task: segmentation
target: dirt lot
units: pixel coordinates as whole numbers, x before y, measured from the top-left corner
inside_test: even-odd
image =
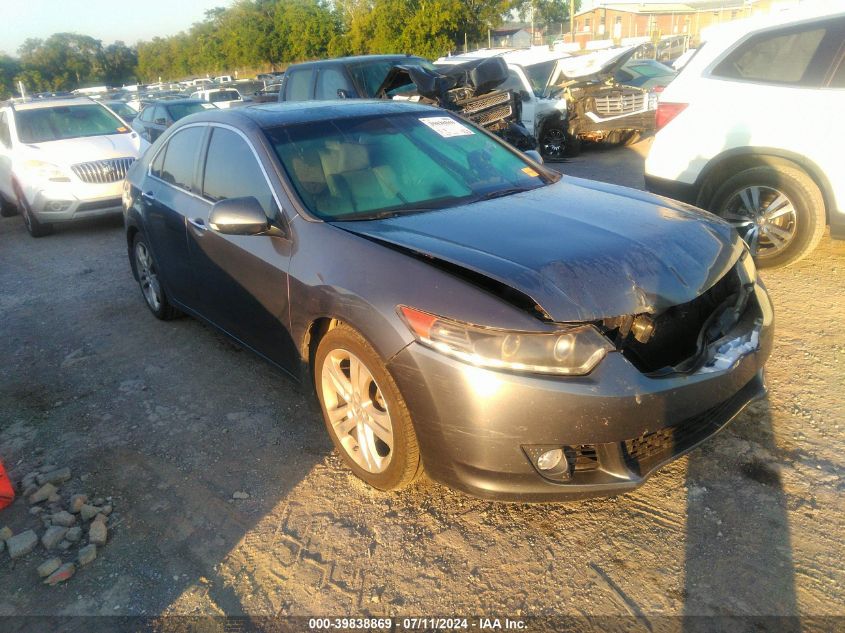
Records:
[[[160,323],[147,312],[128,268],[121,222],[109,221],[58,230],[54,236],[33,241],[18,217],[0,221],[0,456],[18,477],[41,461],[72,468],[73,477],[60,488],[64,498],[75,492],[114,498],[108,542],[95,561],[62,586],[46,587],[34,570],[47,556],[41,547],[13,564],[5,552],[0,555],[0,615],[123,615],[184,614],[624,616],[601,625],[632,623],[636,630],[715,630],[715,623],[665,618],[678,615],[800,616],[806,620],[763,620],[758,625],[779,630],[843,627],[844,620],[808,620],[812,616],[845,615],[843,452],[845,445],[845,334],[841,322],[845,299],[845,243],[825,239],[812,257],[792,267],[763,275],[776,305],[777,336],[768,371],[769,398],[744,412],[727,431],[655,475],[640,490],[622,497],[556,505],[512,505],[483,502],[431,483],[399,494],[380,494],[361,485],[335,457],[310,397],[267,365],[192,318]],[[588,152],[559,168],[565,172],[641,187],[643,143],[632,148]],[[21,500],[0,513],[0,522],[17,532],[40,526]],[[8,620],[0,629],[32,630],[32,620]],[[536,620],[531,630],[559,629],[564,624]],[[236,490],[248,493],[249,499],[233,500]]]

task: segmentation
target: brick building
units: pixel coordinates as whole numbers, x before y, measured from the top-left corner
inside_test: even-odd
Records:
[[[707,0],[689,0],[678,2],[617,2],[598,0],[592,7],[576,13],[574,23],[575,39],[584,46],[587,41],[610,39],[618,41],[624,38],[644,37],[662,37],[672,35],[688,35],[694,40],[705,27],[745,17],[761,12],[766,12],[779,5],[795,3],[799,0]]]

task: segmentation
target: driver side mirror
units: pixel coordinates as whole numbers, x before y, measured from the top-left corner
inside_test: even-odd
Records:
[[[527,150],[523,152],[523,153],[535,162],[540,164],[544,163],[543,159],[540,153],[536,150]]]
[[[244,235],[249,236],[263,234],[274,234],[280,230],[271,225],[256,197],[248,196],[249,197],[231,198],[222,200],[214,204],[211,209],[208,220],[208,224],[211,229],[219,233],[229,235]]]
[[[527,102],[531,100],[531,95],[528,91],[523,89],[518,91],[518,94],[522,102]]]
[[[159,125],[166,125],[166,119],[164,118],[158,118],[154,120],[154,124]]]
[[[338,98],[341,99],[345,99],[349,98],[349,95],[346,89],[339,88],[336,93]]]

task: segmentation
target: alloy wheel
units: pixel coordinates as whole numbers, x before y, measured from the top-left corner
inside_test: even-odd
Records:
[[[556,160],[564,157],[565,147],[565,135],[563,130],[555,126],[544,131],[541,142],[541,153],[544,158]]]
[[[326,356],[321,369],[321,388],[327,415],[340,445],[350,458],[360,467],[370,473],[380,473],[386,470],[391,460],[393,449],[393,427],[391,417],[381,390],[370,371],[358,357],[345,349],[334,349]]]
[[[145,299],[152,310],[156,312],[161,309],[161,288],[152,258],[145,244],[139,241],[136,245],[135,250],[136,266],[140,285]]]
[[[772,187],[755,185],[743,188],[732,195],[725,204],[720,215],[735,227],[756,257],[763,259],[781,252],[791,244],[797,233],[797,215],[794,203],[782,192]]]

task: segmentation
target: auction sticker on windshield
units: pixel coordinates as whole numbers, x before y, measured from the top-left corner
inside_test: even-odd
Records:
[[[418,119],[424,124],[436,132],[442,137],[446,138],[458,136],[473,135],[474,132],[453,119],[449,117],[429,117]]]

